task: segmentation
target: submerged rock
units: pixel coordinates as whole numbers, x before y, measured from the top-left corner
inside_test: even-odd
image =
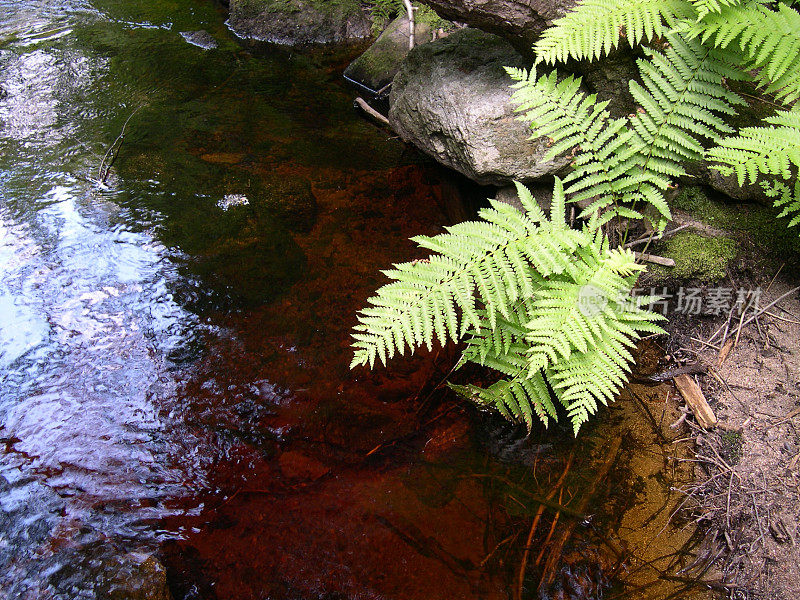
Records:
[[[240,37],[253,40],[291,46],[338,43],[365,39],[371,37],[371,22],[359,0],[230,0],[229,5],[230,16],[227,23],[233,32]]]
[[[344,72],[345,78],[364,86],[374,92],[379,91],[392,81],[409,51],[409,21],[407,17],[400,17],[391,22],[375,42],[360,56],[350,64]],[[431,39],[432,32],[430,26],[425,23],[415,22],[415,43],[419,45]]]
[[[218,44],[216,40],[209,32],[202,30],[198,31],[190,31],[180,32],[181,37],[190,44],[206,50],[217,48]]]
[[[165,568],[154,556],[140,553],[129,553],[109,560],[104,563],[104,568],[98,580],[98,596],[112,600],[173,600],[167,585]]]
[[[297,451],[292,450],[282,453],[278,461],[280,470],[283,476],[289,479],[297,479],[316,480],[328,473],[330,469],[317,459]]]
[[[318,203],[310,184],[306,179],[288,177],[266,182],[257,199],[253,199],[254,210],[265,219],[274,214],[291,231],[307,232],[315,225],[318,213]]]
[[[571,160],[565,155],[546,161],[542,158],[548,149],[548,140],[544,138],[529,139],[531,134],[528,124],[518,120],[511,101],[511,81],[503,66],[525,66],[526,62],[506,41],[494,35],[472,29],[463,29],[443,39],[416,48],[410,52],[392,87],[389,118],[392,126],[402,138],[445,165],[484,185],[506,185],[514,180],[533,181],[558,173],[568,165]]]

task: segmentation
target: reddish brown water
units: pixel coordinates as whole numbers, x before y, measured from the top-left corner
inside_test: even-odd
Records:
[[[531,436],[466,405],[438,386],[456,361],[455,349],[424,352],[373,372],[348,370],[353,316],[383,279],[378,270],[416,255],[408,236],[441,232],[442,225],[464,218],[474,190],[408,151],[394,137],[358,119],[339,74],[350,56],[274,52],[252,57],[230,38],[214,5],[198,0],[142,3],[112,0],[16,3],[0,0],[0,457],[0,598],[106,598],[125,573],[118,560],[132,552],[154,553],[163,564],[175,599],[335,598],[374,599],[516,598],[524,561],[524,598],[597,598],[629,566],[617,531],[644,488],[629,467],[653,436],[631,434],[617,408],[574,441],[567,430],[535,430]],[[546,513],[523,560],[531,522],[567,464],[572,464],[554,501],[575,506],[583,502],[587,518]],[[132,112],[125,139],[104,190],[89,181]],[[204,50],[185,43],[180,31],[210,30],[220,48]],[[606,477],[593,477],[616,437],[626,438]],[[562,530],[572,534],[548,567],[548,557]],[[217,207],[229,195],[247,195],[248,206]],[[665,478],[654,497],[674,501]]]

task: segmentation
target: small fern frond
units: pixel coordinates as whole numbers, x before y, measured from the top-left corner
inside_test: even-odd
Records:
[[[605,405],[612,401],[627,381],[627,376],[633,359],[628,349],[634,346],[641,333],[663,334],[664,330],[656,323],[666,317],[641,308],[643,302],[627,296],[609,304],[607,314],[612,316],[602,331],[601,337],[595,338],[593,347],[584,352],[574,354],[568,361],[561,361],[546,369],[546,377],[560,403],[567,408],[575,432],[597,409],[600,404]]]
[[[707,14],[690,28],[691,33],[699,36],[704,43],[709,42],[723,49],[731,45],[738,47],[746,58],[745,68],[758,70],[756,78],[768,93],[775,93],[777,98],[788,104],[800,98],[800,12],[779,2],[775,11],[757,1],[723,7],[719,11]]]
[[[524,423],[529,431],[533,428],[534,416],[547,428],[550,420],[557,421],[557,415],[550,391],[541,372],[532,377],[527,378],[519,376],[501,380],[486,388],[473,385],[464,386],[449,384],[450,388],[463,397],[481,406],[495,409],[509,421]]]
[[[800,180],[796,180],[793,188],[782,181],[762,182],[762,186],[769,197],[775,198],[774,203],[774,207],[782,209],[778,217],[791,217],[787,227],[791,227],[800,224]]]
[[[755,183],[760,175],[771,175],[789,179],[792,175],[792,168],[800,170],[800,113],[793,111],[780,111],[764,120],[767,125],[745,128],[739,131],[737,135],[723,139],[719,145],[709,150],[706,157],[717,163],[714,167],[726,175],[735,173],[740,186],[746,182]]]
[[[683,0],[583,0],[568,14],[554,22],[553,26],[545,31],[534,47],[538,61],[550,64],[565,62],[570,58],[578,60],[599,58],[618,46],[622,37],[632,46],[664,35],[667,30],[665,24],[678,19],[691,18],[694,13],[693,5]]]
[[[573,202],[590,201],[580,217],[599,215],[593,225],[598,226],[616,216],[641,218],[642,214],[635,208],[650,204],[658,213],[662,224],[672,217],[664,193],[673,178],[684,174],[684,162],[702,158],[706,139],[717,140],[722,134],[732,132],[720,116],[735,113],[734,105],[743,104],[743,100],[726,88],[725,80],[741,78],[741,74],[729,66],[726,51],[706,48],[696,39],[688,39],[678,32],[666,33],[667,49],[663,52],[649,51],[650,59],[638,61],[643,83],[631,82],[630,91],[642,108],[629,118],[612,119],[605,109],[608,104],[580,91],[580,78],[570,77],[559,80],[555,72],[537,77],[536,71],[509,70],[515,90],[512,99],[523,119],[530,122],[535,136],[547,136],[552,140],[547,158],[568,150],[574,153],[573,170],[565,179],[567,197]]]
[[[374,365],[376,359],[385,364],[395,353],[425,345],[430,349],[435,340],[444,345],[449,338],[455,341],[461,338],[469,327],[481,328],[479,310],[485,311],[490,328],[494,329],[499,316],[509,319],[513,304],[522,296],[531,295],[538,280],[563,271],[571,265],[571,254],[584,239],[579,232],[566,228],[562,214],[553,213],[562,221],[543,220],[541,211],[530,217],[503,202],[491,201],[491,207],[480,211],[481,220],[465,222],[448,228],[446,233],[432,237],[420,236],[412,239],[421,247],[434,252],[429,258],[400,264],[384,273],[394,281],[381,287],[369,301],[369,306],[360,312],[353,336],[355,352],[351,367],[364,364]]]

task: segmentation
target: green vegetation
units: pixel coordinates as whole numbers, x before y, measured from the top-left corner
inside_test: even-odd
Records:
[[[369,0],[368,4],[373,24],[373,28],[376,33],[380,32],[387,26],[390,21],[399,16],[406,14],[406,9],[402,0]],[[431,8],[423,4],[416,2],[411,2],[415,9],[415,21],[429,25],[433,29],[448,29],[452,24],[448,21],[442,18]]]
[[[495,369],[507,377],[485,389],[474,386],[451,386],[480,405],[496,407],[507,418],[524,422],[531,429],[535,415],[545,424],[558,416],[551,395],[567,409],[575,432],[601,404],[607,404],[625,383],[631,355],[627,348],[634,345],[641,332],[662,333],[655,322],[663,317],[640,308],[651,300],[645,296],[634,300],[629,295],[643,266],[636,264],[632,251],[610,248],[607,239],[598,228],[586,226],[578,232],[565,224],[565,196],[558,179],[549,220],[523,185],[518,185],[518,194],[527,213],[497,201],[479,213],[482,220],[462,223],[447,229],[444,235],[414,238],[421,247],[435,252],[428,259],[400,264],[385,274],[394,281],[380,288],[359,315],[351,367],[382,362],[423,344],[431,348],[435,338],[442,344],[467,337],[467,346],[461,364],[470,361]]]
[[[734,466],[739,463],[742,455],[743,441],[742,433],[737,431],[723,431],[720,436],[721,440],[721,444],[720,448],[723,459],[730,465]]]
[[[649,59],[638,61],[644,87],[632,81],[629,90],[641,106],[640,113],[629,118],[627,124],[603,123],[591,138],[571,129],[579,124],[543,119],[539,114],[529,114],[537,133],[554,136],[549,129],[564,130],[562,150],[571,142],[588,161],[602,150],[592,145],[598,138],[620,146],[628,178],[612,168],[611,173],[630,187],[622,190],[603,171],[581,170],[581,156],[575,161],[579,169],[573,179],[582,181],[566,191],[570,197],[579,191],[589,198],[597,190],[601,195],[593,210],[603,210],[613,205],[612,216],[625,216],[618,206],[629,207],[643,200],[652,204],[666,217],[660,202],[671,178],[684,174],[682,163],[706,157],[723,174],[736,174],[740,185],[760,181],[782,210],[781,216],[798,215],[789,225],[800,224],[800,184],[796,183],[800,159],[800,110],[795,102],[800,96],[800,15],[795,9],[780,3],[773,9],[763,2],[742,0],[585,0],[544,34],[535,47],[539,63],[551,64],[569,59],[598,58],[626,41],[633,45],[649,41],[652,47],[644,47]],[[788,107],[765,119],[763,125],[733,131],[721,117],[735,114],[735,107],[744,101],[728,89],[730,80],[752,80]],[[532,73],[528,76],[516,72],[521,110],[529,110],[527,105],[566,101]],[[646,197],[640,191],[652,184],[661,191]],[[572,86],[576,107],[580,101],[577,79]],[[602,111],[593,96],[587,103]],[[649,138],[659,138],[647,149]],[[627,138],[628,129],[636,132]]]
[[[628,297],[643,267],[635,263],[632,252],[611,247],[626,240],[629,223],[647,219],[661,232],[671,217],[667,194],[689,162],[710,159],[723,174],[736,173],[739,183],[760,181],[787,215],[800,214],[800,184],[794,183],[800,163],[800,110],[792,106],[766,119],[764,125],[737,131],[727,123],[745,101],[730,89],[729,82],[753,80],[779,101],[790,103],[800,97],[800,15],[792,8],[738,0],[585,0],[544,34],[535,47],[538,67],[531,70],[507,69],[515,82],[514,100],[537,136],[550,137],[549,157],[569,152],[573,169],[563,182],[556,180],[552,217],[548,221],[525,188],[517,187],[527,215],[497,203],[480,213],[481,221],[463,223],[434,238],[416,238],[421,247],[435,252],[429,259],[402,264],[385,273],[394,281],[382,287],[358,317],[352,366],[383,362],[409,348],[468,337],[461,364],[472,361],[492,368],[506,377],[488,388],[450,386],[480,405],[496,407],[505,417],[532,425],[534,413],[545,425],[556,415],[554,400],[566,407],[575,431],[625,384],[631,346],[642,332],[660,333],[656,315],[640,308],[648,300]],[[606,111],[607,101],[581,91],[581,78],[538,72],[542,64],[599,58],[624,42],[643,46],[644,58],[637,60],[642,82],[630,81],[629,90],[640,107],[636,113],[616,120]],[[735,241],[685,232],[666,241],[667,248],[680,255],[676,275],[717,280],[725,277],[725,265],[737,255]],[[564,225],[564,202],[585,202],[580,232]]]
[[[690,232],[681,232],[665,241],[663,254],[674,259],[676,263],[670,274],[677,279],[690,279],[695,278],[708,283],[719,281],[725,278],[727,274],[726,268],[737,257],[737,245],[734,239],[726,237],[709,237]]]
[[[732,131],[721,117],[734,112],[733,106],[745,103],[724,85],[725,80],[737,77],[736,71],[729,67],[724,56],[706,49],[697,41],[684,39],[673,32],[665,36],[668,46],[665,52],[650,51],[650,60],[639,60],[643,85],[631,80],[629,90],[643,109],[626,118],[613,119],[605,109],[608,103],[579,91],[580,78],[571,77],[559,80],[555,71],[537,78],[536,71],[507,69],[516,83],[514,98],[526,120],[531,121],[536,136],[550,136],[552,143],[547,158],[569,150],[575,155],[574,169],[564,182],[569,184],[566,191],[571,201],[592,200],[580,216],[596,218],[599,226],[616,217],[643,219],[642,207],[651,206],[657,212],[657,227],[662,230],[671,215],[664,193],[671,185],[671,179],[684,173],[683,162],[703,158],[702,137],[715,137]]]

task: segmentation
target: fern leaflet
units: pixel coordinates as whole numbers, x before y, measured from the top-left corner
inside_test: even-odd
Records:
[[[790,103],[800,98],[800,13],[784,4],[777,4],[777,10],[773,10],[757,2],[722,7],[720,11],[709,13],[691,27],[690,31],[704,42],[710,42],[723,49],[731,45],[737,47],[744,53],[746,60],[745,68],[758,70],[757,79],[766,90],[785,102]]]
[[[693,16],[694,12],[691,4],[683,0],[583,0],[568,14],[554,22],[553,26],[545,31],[534,47],[538,60],[546,63],[565,62],[568,58],[593,60],[607,54],[618,45],[623,35],[632,46],[662,36],[668,31],[664,23]]]

